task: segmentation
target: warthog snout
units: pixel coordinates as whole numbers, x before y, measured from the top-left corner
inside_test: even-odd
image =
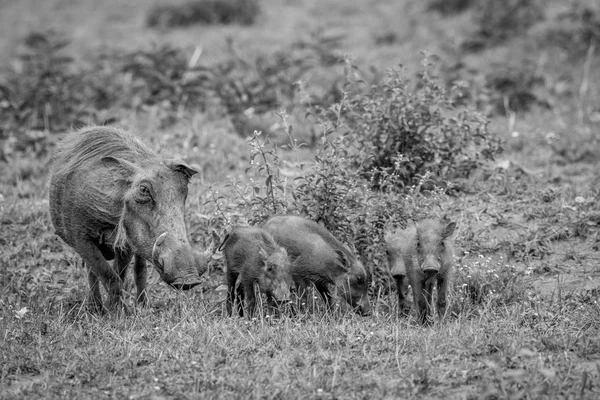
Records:
[[[367,297],[365,295],[361,300],[359,306],[357,307],[357,311],[359,315],[364,316],[370,316],[372,312],[370,304]]]
[[[291,296],[290,285],[286,282],[281,282],[276,286],[274,291],[273,294],[275,298],[279,304],[283,304],[291,302]]]
[[[432,255],[428,255],[422,265],[422,269],[425,274],[429,276],[437,274],[440,270],[440,264]]]
[[[166,231],[158,237],[154,244],[152,252],[152,259],[155,266],[164,281],[176,289],[183,290],[189,290],[200,283],[199,272],[202,268],[199,264],[201,261],[198,253],[193,251],[191,247],[187,241],[178,241],[172,238]]]

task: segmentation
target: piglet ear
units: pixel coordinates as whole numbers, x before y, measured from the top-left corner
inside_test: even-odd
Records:
[[[263,260],[266,260],[268,258],[268,254],[267,253],[264,249],[265,248],[260,247],[259,250],[259,254]]]
[[[283,247],[279,247],[279,251],[283,254],[284,257],[288,257],[288,255],[287,250]]]
[[[348,270],[350,265],[350,261],[344,251],[340,250],[341,249],[336,249],[335,252],[337,253],[339,262],[341,264],[338,264],[344,268],[344,269]]]
[[[456,222],[449,222],[443,229],[441,235],[444,239],[449,237],[453,234],[455,230],[457,225]]]
[[[258,253],[262,262],[264,267],[267,268],[268,266],[267,260],[268,258],[269,257],[267,252],[261,247],[259,247]]]
[[[167,167],[174,171],[179,172],[181,172],[189,179],[198,172],[190,167],[184,163],[180,161],[174,160],[165,160],[164,163]]]

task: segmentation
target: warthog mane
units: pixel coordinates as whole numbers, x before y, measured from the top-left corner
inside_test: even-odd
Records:
[[[158,155],[131,133],[111,127],[102,126],[85,129],[76,134],[65,135],[55,150],[52,162],[54,179],[65,182],[71,174],[81,170],[102,168],[102,158],[107,157],[124,160],[141,167],[149,162],[160,162]],[[90,209],[108,223],[114,224],[117,220],[116,229],[103,241],[114,240],[113,245],[115,251],[126,250],[128,241],[123,221],[125,213],[125,209],[122,199],[133,178],[135,172],[127,168],[111,168],[111,173],[115,180],[115,184],[114,192],[104,195],[119,199],[121,208],[107,209],[98,206],[102,203],[94,201],[91,192],[89,205]],[[114,212],[118,209],[118,213]]]

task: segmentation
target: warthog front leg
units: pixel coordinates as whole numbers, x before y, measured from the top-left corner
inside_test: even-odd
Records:
[[[403,275],[398,275],[394,277],[396,284],[398,295],[398,310],[401,315],[408,315],[409,310],[409,306],[407,301],[406,294],[408,291],[407,277]]]
[[[414,303],[416,307],[418,320],[421,324],[425,324],[427,317],[427,307],[428,307],[424,284],[421,280],[417,280],[413,285],[413,295]]]
[[[328,309],[331,310],[333,306],[331,293],[330,292],[328,287],[326,283],[320,282],[315,282],[314,285],[324,301]]]
[[[436,304],[438,312],[439,319],[441,320],[445,317],[447,304],[447,291],[448,281],[444,276],[439,275],[437,281],[438,292],[437,295],[437,302]]]
[[[84,263],[88,271],[88,280],[90,288],[90,292],[88,296],[87,303],[94,311],[99,312],[103,312],[103,308],[101,295],[100,288],[100,281],[95,272]]]
[[[236,285],[238,274],[228,271],[227,274],[227,287],[228,285],[227,294],[226,308],[228,316],[232,316],[233,312],[233,307],[235,303],[236,295]],[[238,314],[242,311],[238,308]],[[240,307],[239,303],[236,307]],[[241,312],[240,316],[244,315]]]
[[[134,262],[134,275],[135,283],[137,291],[137,303],[144,306],[148,306],[147,285],[147,266],[146,262],[143,258],[138,255],[135,255]]]
[[[108,294],[108,303],[107,308],[115,310],[122,305],[122,298],[121,279],[116,271],[104,258],[102,254],[96,245],[90,241],[85,239],[78,240],[75,247],[82,256],[88,268],[88,278],[90,285],[90,299],[93,305],[99,309],[103,308],[98,282],[98,279],[102,281]]]

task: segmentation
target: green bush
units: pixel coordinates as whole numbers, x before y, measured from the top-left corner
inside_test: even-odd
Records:
[[[456,14],[466,10],[474,4],[477,0],[428,0],[428,9],[439,12],[444,15]]]
[[[570,55],[576,58],[584,56],[589,50],[591,46],[600,42],[600,5],[596,4],[584,4],[581,2],[572,2],[568,10],[559,15],[545,35],[545,40],[550,44],[558,47],[566,51]]]
[[[124,74],[131,83],[126,92],[122,94],[122,101],[125,107],[141,110],[149,106],[159,107],[164,113],[161,123],[165,126],[171,125],[183,112],[191,109],[196,110],[204,110],[211,97],[211,90],[212,73],[207,68],[188,65],[189,55],[182,50],[168,45],[164,45],[146,51],[142,50],[129,53],[124,56],[121,65],[120,73]]]
[[[447,68],[444,72],[447,87],[454,85],[461,85],[460,90],[451,94],[453,101],[457,104],[471,106],[488,116],[497,115],[506,115],[511,112],[523,113],[528,111],[535,105],[542,107],[549,108],[550,104],[546,99],[550,97],[547,78],[545,74],[540,73],[533,60],[519,60],[502,63],[493,63],[487,73],[467,68],[460,62]]]
[[[30,33],[24,40],[24,49],[14,64],[0,71],[0,138],[6,138],[10,132],[20,132],[28,130],[40,130],[54,132],[91,123],[103,123],[99,111],[109,108],[115,100],[118,91],[114,87],[116,83],[110,78],[113,72],[98,60],[97,68],[88,70],[77,66],[75,60],[66,54],[65,49],[70,42],[55,31]]]
[[[402,76],[400,69],[391,70],[383,82],[374,86],[365,94],[357,93],[348,95],[344,102],[336,106],[341,109],[339,116],[344,122],[337,131],[349,139],[353,153],[348,159],[349,166],[360,171],[373,187],[378,188],[383,185],[382,178],[386,175],[394,175],[393,182],[403,186],[414,184],[419,177],[431,172],[433,181],[441,185],[447,180],[467,176],[501,151],[500,141],[488,131],[488,120],[472,110],[454,108],[449,95],[438,78],[431,74],[429,65],[426,60],[416,88],[412,88],[408,79]],[[321,112],[320,115],[336,118],[334,113]]]
[[[152,8],[148,13],[146,22],[148,26],[153,27],[164,28],[183,27],[195,24],[233,24],[252,25],[260,13],[260,9],[258,0],[198,0],[176,5],[158,5]]]
[[[542,0],[508,0],[504,1],[488,0],[479,0],[474,9],[473,22],[477,28],[474,37],[464,43],[463,48],[467,50],[479,50],[485,47],[494,46],[525,33],[529,28],[544,18],[544,9],[545,5]]]

